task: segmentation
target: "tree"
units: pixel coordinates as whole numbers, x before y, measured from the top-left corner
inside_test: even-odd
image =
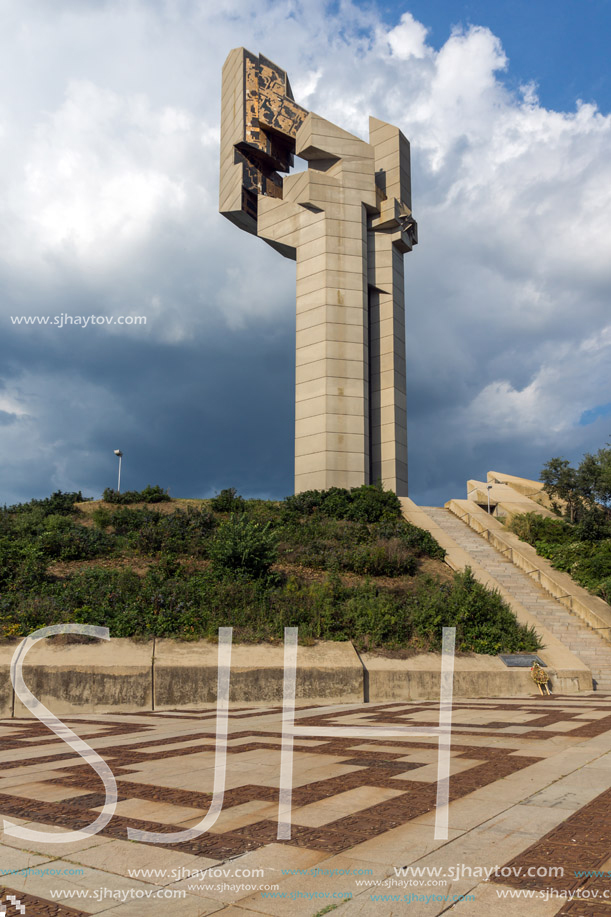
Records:
[[[588,494],[590,499],[609,508],[611,503],[611,448],[608,444],[607,447],[599,449],[595,455],[586,454],[578,469],[578,474],[582,491]]]
[[[540,477],[544,485],[544,489],[552,498],[556,498],[565,502],[568,514],[571,522],[575,521],[583,501],[578,472],[572,467],[568,461],[559,457],[554,457],[547,462],[542,469]]]
[[[600,514],[602,506],[607,516],[611,516],[611,445],[607,445],[594,454],[586,453],[577,469],[573,468],[567,460],[557,457],[550,459],[544,466],[541,472],[541,478],[546,492],[553,498],[563,501],[566,506],[566,512],[571,522],[579,522],[593,514]]]

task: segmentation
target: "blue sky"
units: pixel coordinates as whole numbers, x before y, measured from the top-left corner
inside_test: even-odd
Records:
[[[608,113],[611,105],[611,72],[608,64],[611,29],[611,4],[606,0],[498,0],[414,0],[410,2],[381,3],[380,10],[386,22],[393,25],[407,9],[430,29],[429,40],[437,50],[446,40],[451,27],[458,25],[483,25],[500,37],[510,62],[507,83],[515,87],[521,83],[535,80],[542,104],[557,110],[572,110],[578,97],[587,102],[595,102],[603,112]]]
[[[77,488],[94,497],[116,480],[115,448],[124,450],[123,485],[132,489],[159,482],[177,496],[206,496],[231,485],[247,495],[281,497],[292,490],[295,266],[218,216],[218,129],[221,67],[228,50],[242,44],[287,68],[298,102],[364,137],[369,113],[398,124],[411,141],[414,210],[419,222],[420,245],[405,259],[410,493],[417,502],[437,504],[464,493],[467,478],[483,478],[489,469],[535,477],[548,457],[560,454],[574,461],[610,440],[611,138],[608,2],[462,2],[365,3],[306,0],[210,3],[199,0],[6,0],[0,6],[0,152],[0,503]],[[14,325],[11,317],[61,315],[146,316],[146,325],[32,326]]]

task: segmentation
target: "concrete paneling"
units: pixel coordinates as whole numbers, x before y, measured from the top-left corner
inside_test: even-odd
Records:
[[[329,486],[330,481],[348,486],[370,482],[383,467],[386,483],[404,493],[407,456],[404,422],[405,400],[405,364],[403,282],[403,254],[415,242],[405,221],[410,219],[409,144],[398,128],[371,117],[369,143],[314,113],[307,113],[292,101],[285,72],[268,62],[259,65],[270,70],[275,85],[285,86],[287,112],[274,110],[275,101],[267,99],[265,117],[253,122],[260,100],[252,101],[260,59],[241,48],[231,53],[223,72],[221,198],[233,212],[225,214],[244,229],[252,230],[253,211],[257,234],[284,255],[297,259],[296,378],[296,489]],[[268,183],[262,158],[253,160],[259,172],[255,210],[252,197],[242,201],[242,181],[252,181],[251,172],[233,164],[233,144],[239,143],[242,156],[245,141],[282,159],[273,137],[266,136],[267,122],[284,135],[283,144],[308,161],[309,170]],[[382,457],[370,456],[368,438],[355,431],[371,431],[372,442],[389,444]],[[265,80],[256,90],[265,98]],[[244,217],[236,211],[246,205]]]
[[[153,646],[152,641],[139,643],[126,639],[114,638],[109,641],[95,641],[82,644],[64,644],[65,637],[38,641],[28,653],[23,666],[24,681],[31,692],[56,715],[80,712],[100,712],[111,710],[151,709]],[[29,710],[15,697],[14,716],[30,716]]]
[[[196,708],[216,701],[218,646],[208,641],[184,644],[169,640],[158,640],[156,647],[155,686],[155,709]],[[324,641],[313,647],[299,647],[297,657],[296,698],[317,702],[355,703],[362,700],[363,683],[362,666],[351,644]],[[232,647],[230,679],[230,702],[282,702],[284,646],[260,645],[253,646],[236,644]]]
[[[11,716],[13,704],[13,691],[10,676],[10,666],[12,657],[17,644],[10,643],[0,647],[0,717],[6,717]]]

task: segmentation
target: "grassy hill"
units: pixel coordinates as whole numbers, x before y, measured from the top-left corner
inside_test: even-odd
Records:
[[[278,501],[244,500],[230,488],[211,500],[172,500],[159,486],[121,495],[106,490],[103,501],[83,501],[81,493],[61,494],[0,510],[0,638],[14,640],[50,623],[75,622],[108,626],[112,637],[173,637],[184,640],[216,636],[218,627],[232,625],[236,641],[282,641],[284,626],[299,626],[300,641],[352,640],[357,648],[404,655],[440,648],[442,626],[457,626],[457,650],[485,653],[532,651],[541,646],[535,632],[520,625],[502,598],[476,582],[469,571],[454,575],[443,562],[444,552],[430,534],[403,520],[397,496],[373,485],[350,490],[311,491]]]

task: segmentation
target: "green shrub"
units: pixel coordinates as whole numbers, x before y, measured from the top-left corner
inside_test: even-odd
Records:
[[[166,490],[157,485],[148,485],[141,491],[126,491],[121,493],[111,488],[106,488],[103,493],[102,499],[106,502],[116,504],[148,503],[171,502],[171,498]]]
[[[358,574],[388,576],[413,575],[418,567],[417,558],[424,555],[443,559],[446,553],[428,533],[401,519],[386,519],[378,523],[357,523],[329,518],[318,513],[299,518],[292,517],[287,520],[283,528],[284,536],[280,549],[280,559],[314,568],[331,569],[334,565]]]
[[[375,587],[371,585],[355,592],[347,598],[342,614],[344,639],[352,639],[359,651],[381,647],[398,648],[409,644],[414,635],[414,623],[408,609],[401,606],[393,596],[379,592]]]
[[[187,507],[186,511],[179,510],[171,514],[154,513],[145,511],[146,516],[142,520],[140,525],[130,530],[128,540],[131,547],[142,554],[155,554],[161,552],[174,555],[186,554],[205,555],[209,538],[216,527],[216,521],[213,515],[204,508],[198,509]],[[125,527],[126,519],[119,522]]]
[[[320,507],[324,498],[324,491],[310,490],[287,496],[284,501],[285,510],[289,516],[306,516],[311,515],[314,511]]]
[[[65,493],[61,491],[54,492],[50,497],[39,499],[33,499],[28,503],[15,504],[9,507],[4,507],[4,511],[11,514],[28,513],[34,510],[39,510],[43,516],[52,515],[71,515],[74,511],[74,504],[91,498],[84,498],[81,492],[75,492]]]
[[[108,523],[113,529],[116,535],[124,536],[136,531],[136,533],[148,524],[156,522],[161,516],[160,512],[152,508],[137,508],[126,506],[121,506],[120,508],[113,510],[104,509],[104,518],[109,519]]]
[[[345,518],[355,521],[375,523],[383,519],[401,518],[401,504],[396,494],[392,491],[384,491],[381,486],[373,485],[364,485],[350,491],[351,497],[351,504]]]
[[[325,491],[307,491],[288,497],[284,500],[287,513],[294,516],[307,516],[317,511],[324,515],[334,519],[346,519],[359,522],[378,522],[382,519],[397,519],[401,517],[401,503],[393,491],[385,491],[378,485],[363,485],[356,488],[349,489],[333,487]]]
[[[424,580],[415,594],[401,595],[384,590],[371,582],[347,587],[333,570],[324,582],[303,582],[293,577],[284,584],[273,578],[234,575],[219,577],[215,569],[188,570],[172,556],[163,555],[141,578],[131,571],[93,568],[79,571],[64,582],[39,583],[36,591],[0,594],[0,634],[19,637],[45,625],[70,621],[107,626],[114,637],[172,636],[187,639],[216,636],[219,626],[233,626],[235,641],[282,640],[285,626],[299,627],[301,639],[353,640],[359,649],[411,647],[418,650],[440,649],[442,626],[457,626],[457,649],[491,653],[535,650],[540,645],[534,633],[520,626],[498,597],[464,575],[458,575],[453,585],[443,585],[432,579]]]
[[[380,522],[375,530],[378,537],[387,539],[398,538],[410,549],[415,556],[426,556],[441,560],[445,560],[446,552],[429,532],[414,525],[403,519],[394,521],[388,520]]]
[[[464,572],[455,573],[453,582],[437,591],[422,587],[416,598],[415,606],[412,612],[414,624],[419,631],[429,637],[436,650],[441,649],[443,627],[456,627],[456,650],[495,655],[502,652],[534,651],[542,646],[534,629],[519,624],[515,615],[504,601],[498,592],[489,590],[475,579],[470,568],[466,568]]]
[[[337,487],[333,487],[323,493],[323,498],[319,510],[322,514],[333,519],[347,519],[353,502],[351,491],[347,489]]]
[[[223,490],[211,500],[211,507],[213,511],[221,513],[240,513],[244,511],[246,505],[244,500],[237,492],[236,488],[227,488]]]
[[[270,501],[243,501],[233,490],[221,505],[240,508],[221,521],[207,509],[174,504],[168,514],[153,505],[138,507],[120,504],[98,508],[94,514],[95,527],[78,524],[79,514],[49,513],[50,503],[14,513],[0,512],[0,636],[17,637],[44,625],[73,621],[108,626],[112,636],[129,637],[171,636],[185,640],[216,636],[219,626],[233,626],[235,641],[282,640],[285,626],[298,627],[302,639],[352,640],[361,649],[398,648],[422,651],[439,647],[442,623],[457,625],[460,649],[488,651],[531,649],[537,638],[519,626],[498,597],[476,584],[446,584],[422,577],[409,583],[384,583],[375,577],[414,576],[420,556],[443,557],[443,551],[427,533],[402,519],[394,498],[378,488],[356,488],[351,491],[335,488],[295,498],[303,511]],[[57,579],[45,576],[45,560],[94,557],[127,549],[137,557],[155,558],[153,563],[137,562],[139,573],[124,568],[88,567]],[[592,543],[580,542],[579,559],[584,575],[590,571]],[[297,565],[327,570],[326,579],[298,569]],[[271,575],[270,568],[277,558],[290,573]],[[202,557],[211,558],[208,565],[193,560]],[[356,575],[341,581],[344,570]]]
[[[99,528],[104,529],[108,527],[112,524],[113,512],[106,507],[99,506],[94,509],[91,517],[95,525]]]
[[[147,555],[153,555],[162,552],[177,555],[184,554],[205,556],[207,552],[207,544],[217,524],[215,517],[204,507],[187,506],[170,513],[163,513],[153,508],[122,506],[112,511],[104,507],[96,510],[93,515],[97,524],[105,528],[112,527],[114,534],[126,540],[132,550]]]
[[[605,511],[598,507],[594,507],[584,512],[581,517],[579,524],[575,526],[575,534],[580,541],[596,542],[611,538],[611,522],[607,511]]]
[[[277,556],[277,536],[270,528],[270,523],[263,526],[256,522],[249,520],[247,516],[232,514],[228,520],[221,524],[209,546],[209,555],[216,567],[222,571],[238,572],[254,577],[261,577],[268,573]]]
[[[566,540],[571,534],[573,530],[570,524],[562,520],[543,516],[536,512],[515,515],[507,527],[522,540],[526,541],[533,546],[539,541],[544,541],[548,540],[557,542]]]
[[[341,568],[362,575],[394,577],[404,575],[412,576],[416,573],[418,565],[416,557],[403,543],[400,539],[395,538],[387,541],[379,541],[369,544],[358,545],[350,551],[337,554],[337,562]]]
[[[611,605],[611,577],[602,580],[598,585],[597,594],[605,601]]]
[[[44,527],[38,539],[38,544],[43,555],[48,558],[66,561],[93,558],[110,553],[114,546],[113,538],[97,528],[89,528],[75,523],[69,517],[55,515],[46,517]]]
[[[608,582],[611,577],[611,537],[607,534],[608,528],[606,512],[596,509],[591,509],[582,515],[578,524],[543,517],[535,513],[516,515],[510,525],[510,529],[521,538],[534,546],[538,554],[548,560],[554,568],[568,573],[579,585],[609,602]]]
[[[6,536],[0,536],[0,591],[28,591],[40,585],[45,580],[45,560],[38,546],[31,543],[18,542]]]

